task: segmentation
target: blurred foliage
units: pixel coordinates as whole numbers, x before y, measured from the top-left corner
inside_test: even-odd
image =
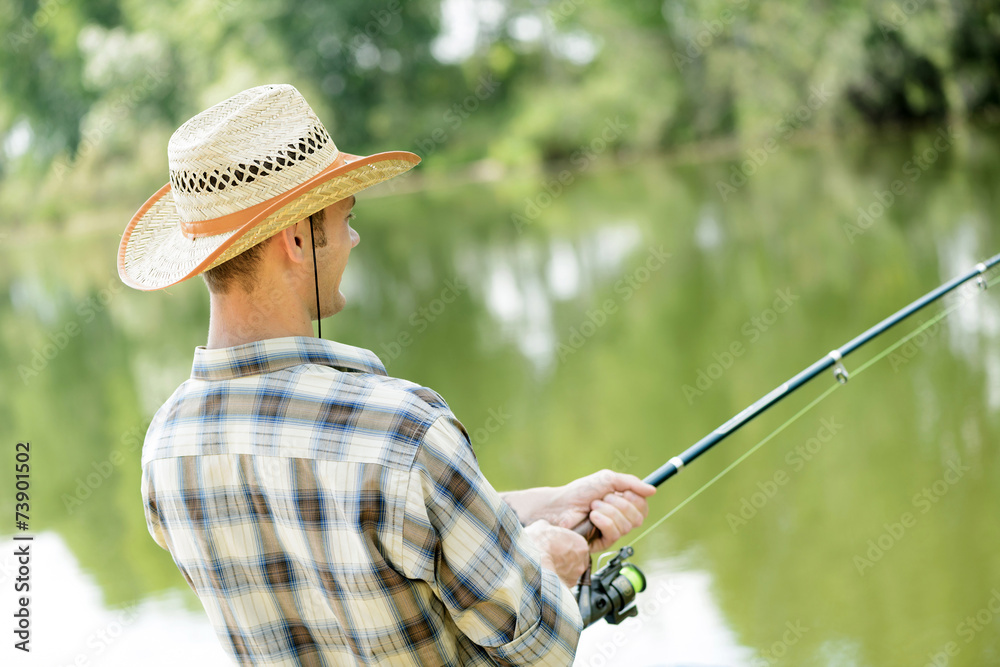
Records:
[[[85,164],[90,153],[121,158],[136,168],[139,137],[157,128],[166,134],[197,112],[245,88],[269,82],[291,82],[304,92],[341,144],[356,153],[407,147],[424,156],[431,171],[485,158],[513,167],[571,158],[580,145],[601,134],[609,120],[620,119],[626,128],[609,142],[612,150],[652,152],[695,141],[772,136],[782,119],[810,104],[806,126],[822,129],[940,121],[946,118],[995,117],[1000,107],[1000,0],[881,0],[793,3],[776,0],[679,0],[661,3],[601,0],[478,0],[474,2],[411,0],[270,3],[263,0],[91,0],[87,2],[2,0],[0,66],[0,135],[4,135],[4,169],[28,170],[36,179]],[[153,165],[160,181],[164,173],[160,147]]]

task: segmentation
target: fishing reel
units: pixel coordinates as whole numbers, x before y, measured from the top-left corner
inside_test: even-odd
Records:
[[[646,578],[638,567],[624,561],[633,555],[634,551],[629,545],[621,549],[608,564],[592,575],[589,566],[582,579],[577,591],[577,600],[585,628],[603,617],[609,624],[616,625],[622,622],[625,618],[636,616],[638,611],[634,603],[637,594],[646,589]]]

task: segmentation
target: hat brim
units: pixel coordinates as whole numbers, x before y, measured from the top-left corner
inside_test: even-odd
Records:
[[[309,215],[362,190],[406,172],[420,162],[420,156],[404,151],[390,151],[362,157],[341,152],[331,164],[311,178],[270,199],[222,218],[195,223],[198,231],[185,233],[168,183],[155,193],[135,214],[124,231],[118,253],[119,277],[130,287],[146,291],[162,289],[184,281],[228,260]]]

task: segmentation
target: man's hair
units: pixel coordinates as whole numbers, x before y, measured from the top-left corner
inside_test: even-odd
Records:
[[[221,264],[202,273],[203,278],[210,292],[218,294],[229,293],[234,285],[238,285],[246,292],[251,292],[257,285],[256,271],[263,255],[263,246],[274,237],[270,237]],[[323,220],[324,212],[321,210],[309,216],[311,229],[315,235],[315,247],[325,247],[327,240]]]

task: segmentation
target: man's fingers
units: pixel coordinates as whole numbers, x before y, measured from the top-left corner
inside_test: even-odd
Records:
[[[606,545],[616,542],[623,534],[623,530],[605,508],[608,505],[602,501],[595,501],[595,508],[590,516],[590,520],[599,531],[601,536],[598,543]]]
[[[634,475],[624,475],[620,475],[626,479],[622,481],[626,485],[625,489],[620,487],[616,490],[634,493],[644,498],[653,495],[656,491],[656,487],[646,483]]]
[[[584,538],[571,530],[551,525],[542,519],[531,524],[525,529],[531,539],[539,548],[543,554],[543,564],[555,571],[568,587],[572,587],[586,568],[590,560],[588,544]]]
[[[557,572],[569,588],[575,585],[585,570],[590,561],[589,546],[585,539],[578,534],[568,530],[555,527],[557,537],[562,544],[562,548],[555,549],[554,560],[558,560]]]
[[[592,505],[593,511],[590,516],[592,523],[602,531],[602,535],[609,538],[617,539],[642,523],[644,516],[640,509],[622,495],[610,494],[603,499],[595,501]],[[603,526],[599,525],[600,522],[610,525],[600,520],[607,518],[614,527],[612,534]]]
[[[631,474],[619,473],[606,469],[593,474],[592,477],[596,485],[604,489],[605,493],[616,492],[625,492],[630,491],[642,497],[649,497],[655,493],[656,488],[651,485],[647,484],[637,477]]]
[[[576,552],[581,555],[588,553],[588,547],[586,539],[574,531],[562,528],[554,527],[559,537],[566,540],[568,550],[572,552]]]
[[[613,492],[605,495],[603,499],[595,500],[591,505],[590,520],[601,533],[601,538],[592,545],[602,549],[612,544],[635,528],[641,525],[648,514],[648,505],[646,498],[628,490],[623,492]]]
[[[646,498],[638,495],[630,491],[626,491],[623,495],[625,500],[638,510],[641,515],[640,523],[648,516],[649,508]]]
[[[617,515],[611,515],[621,526],[625,532],[641,524],[648,513],[648,505],[645,499],[637,495],[627,492],[623,494],[608,494],[600,501],[594,502],[602,502],[607,506],[613,508],[623,516],[619,522]]]

